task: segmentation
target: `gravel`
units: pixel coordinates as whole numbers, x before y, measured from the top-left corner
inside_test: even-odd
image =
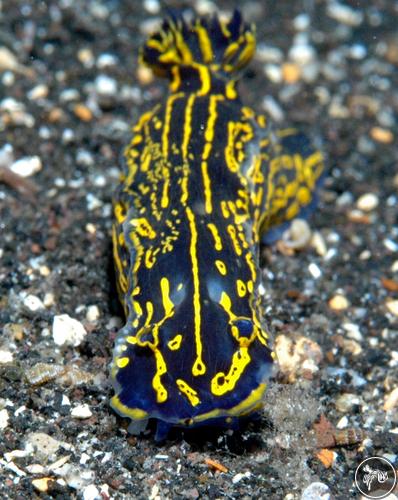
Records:
[[[107,374],[114,338],[123,321],[115,290],[110,241],[112,193],[117,183],[119,156],[139,115],[164,97],[167,85],[137,65],[138,46],[165,14],[159,1],[3,0],[0,8],[0,498],[116,499],[219,498],[355,498],[354,470],[366,456],[381,455],[398,464],[398,186],[397,162],[398,72],[397,3],[384,0],[335,2],[250,0],[240,3],[250,21],[256,22],[259,51],[239,84],[243,100],[257,110],[265,109],[279,125],[297,124],[320,145],[327,159],[327,173],[319,205],[306,231],[313,231],[297,249],[279,243],[262,249],[261,301],[274,339],[279,338],[285,368],[271,382],[262,414],[238,431],[173,431],[167,441],[156,444],[150,430],[141,438],[127,434],[128,422],[116,416],[108,405],[111,390]],[[216,10],[214,1],[187,0],[183,3],[204,13]],[[231,11],[231,3],[223,0],[216,5],[223,14]]]

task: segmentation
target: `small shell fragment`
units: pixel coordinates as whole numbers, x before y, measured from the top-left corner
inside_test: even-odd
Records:
[[[71,412],[71,416],[77,419],[81,419],[82,420],[90,418],[93,415],[88,405],[86,404],[82,404],[73,408]]]
[[[38,172],[42,169],[42,162],[39,156],[26,156],[28,157],[23,157],[13,163],[10,167],[11,171],[16,174],[22,177],[29,177]]]
[[[347,309],[350,305],[348,300],[344,295],[340,294],[335,294],[329,301],[329,305],[331,309],[338,311]]]
[[[357,201],[357,208],[365,212],[369,212],[373,210],[378,206],[379,202],[379,198],[373,193],[364,193]]]
[[[395,388],[392,392],[388,394],[385,398],[383,409],[386,411],[392,410],[398,406],[398,388]]]
[[[398,316],[398,300],[390,300],[386,302],[386,307],[390,313],[394,315],[394,316]]]
[[[67,345],[75,347],[80,345],[83,341],[87,334],[87,333],[82,323],[66,314],[54,316],[53,323],[52,333],[54,341],[57,345],[62,346]]]
[[[390,130],[382,128],[383,127],[373,127],[370,132],[370,134],[373,140],[380,143],[384,144],[388,144],[392,143],[394,139],[394,135],[393,134]]]

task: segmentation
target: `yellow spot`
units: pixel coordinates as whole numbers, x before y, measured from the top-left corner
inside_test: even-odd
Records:
[[[117,359],[116,363],[118,367],[118,368],[122,368],[126,367],[129,363],[130,359],[127,357],[122,357]]]
[[[138,301],[134,300],[133,302],[133,306],[136,313],[140,316],[142,316],[143,312],[141,306]]]
[[[166,401],[168,396],[168,393],[161,381],[161,376],[165,374],[167,370],[166,364],[162,355],[158,349],[154,349],[154,353],[156,362],[156,373],[152,381],[152,385],[157,395],[156,399],[158,403],[162,403]]]
[[[227,230],[231,238],[235,252],[239,257],[242,253],[242,250],[238,239],[237,237],[236,230],[234,226],[230,224],[229,226],[228,224]]]
[[[236,82],[234,80],[230,80],[227,84],[225,88],[226,90],[226,94],[227,98],[232,100],[237,98],[237,94],[235,86],[236,86]]]
[[[177,350],[180,348],[182,340],[182,336],[181,334],[177,334],[176,336],[167,343],[168,348],[173,351]]]
[[[253,293],[254,288],[253,283],[252,279],[251,281],[250,279],[247,283],[247,288],[249,292],[249,293]]]
[[[176,92],[179,88],[181,84],[181,79],[179,67],[178,65],[174,65],[171,69],[172,77],[170,85],[170,89],[172,92]],[[156,128],[156,123],[155,126]]]
[[[218,372],[211,381],[211,392],[217,396],[221,396],[235,388],[236,384],[240,378],[246,367],[250,362],[251,359],[247,347],[242,347],[235,352],[232,358],[232,362],[228,373]]]
[[[207,226],[210,231],[211,232],[214,239],[215,244],[215,248],[217,251],[221,251],[223,247],[222,246],[222,241],[219,234],[218,230],[215,224],[212,223],[208,223]]]
[[[238,279],[236,283],[238,296],[242,298],[246,295],[246,291],[247,291],[245,283],[242,280]]]
[[[202,96],[208,94],[211,88],[211,80],[210,71],[208,67],[202,64],[198,64],[194,63],[191,65],[198,71],[201,82],[201,87],[197,94],[197,95]]]
[[[116,219],[119,224],[123,223],[126,218],[126,211],[125,206],[120,203],[116,203],[114,207],[114,214]]]
[[[142,135],[137,134],[135,135],[134,135],[130,143],[131,146],[134,146],[142,142],[143,138]]]
[[[230,213],[228,209],[228,205],[226,201],[224,200],[223,199],[220,203],[222,213],[224,218],[228,218],[230,217]]]
[[[252,256],[251,252],[247,252],[245,256],[245,259],[251,272],[252,278],[252,280],[253,284],[256,280],[257,273],[256,271],[256,267],[253,260],[253,256]]]
[[[255,115],[254,111],[249,107],[247,106],[243,106],[241,109],[243,117],[244,118],[249,119],[254,117]]]
[[[197,243],[198,235],[196,225],[195,217],[191,209],[187,206],[186,210],[187,216],[189,222],[191,238],[190,245],[190,253],[192,265],[193,282],[194,290],[193,296],[194,318],[194,331],[196,350],[196,359],[191,372],[196,376],[204,374],[206,372],[206,368],[202,360],[202,345],[200,332],[201,330],[201,313],[200,294],[199,269],[197,255]]]
[[[174,305],[170,299],[169,294],[170,290],[169,285],[169,281],[167,278],[163,277],[160,282],[161,291],[162,295],[162,300],[166,316],[170,316],[174,309]]]
[[[226,266],[224,262],[220,260],[216,260],[215,263],[216,266],[221,275],[225,275],[224,276],[227,274],[227,270]]]
[[[146,238],[153,239],[156,237],[156,233],[152,227],[150,223],[146,218],[142,217],[143,218],[139,218],[131,219],[130,223],[135,229],[138,234],[142,237]]]
[[[156,255],[159,251],[161,249],[157,248],[155,250],[149,249],[146,251],[145,256],[145,265],[148,269],[152,268],[156,261]]]
[[[188,399],[192,406],[197,406],[200,402],[200,400],[196,391],[189,386],[185,381],[181,379],[176,379],[176,383],[179,389]]]
[[[300,187],[297,193],[297,198],[298,200],[301,205],[305,205],[308,204],[311,198],[311,194],[309,190],[305,187]]]
[[[234,315],[232,314],[231,309],[232,303],[230,298],[228,294],[224,291],[221,294],[220,300],[220,304],[230,317],[232,319],[234,319]]]
[[[132,296],[135,296],[140,294],[140,290],[141,291],[139,286],[137,286],[133,289],[132,294]]]

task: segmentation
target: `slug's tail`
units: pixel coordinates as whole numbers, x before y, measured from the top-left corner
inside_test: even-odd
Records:
[[[215,16],[208,18],[195,16],[191,21],[187,21],[180,15],[172,14],[164,21],[160,30],[151,36],[143,47],[141,53],[141,61],[153,69],[156,74],[162,76],[170,76],[174,66],[195,66],[199,64],[208,66],[212,72],[230,74],[243,68],[252,58],[255,50],[255,34],[254,27],[244,22],[239,11],[235,10],[230,20],[226,22]]]

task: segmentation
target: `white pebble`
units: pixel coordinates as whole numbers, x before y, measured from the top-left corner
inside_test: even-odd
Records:
[[[68,144],[74,141],[75,137],[74,131],[72,129],[68,128],[67,128],[63,131],[62,136],[62,140],[63,144]]]
[[[68,345],[76,347],[82,343],[87,333],[83,325],[77,320],[71,317],[67,314],[60,315],[54,316],[52,331],[53,338],[55,343],[60,346]]]
[[[88,166],[92,166],[94,164],[94,160],[92,155],[89,151],[85,150],[80,150],[77,152],[76,159],[76,163],[80,165]]]
[[[86,196],[87,208],[91,211],[101,207],[103,205],[102,201],[95,196],[91,193],[88,193]]]
[[[100,75],[96,78],[95,83],[95,88],[98,94],[105,96],[111,96],[116,94],[117,90],[117,83],[115,79],[110,77],[106,75]]]
[[[107,53],[103,53],[98,57],[97,62],[97,67],[101,69],[106,67],[118,65],[118,60],[116,56],[112,54]]]
[[[338,422],[336,425],[336,428],[339,429],[343,429],[347,427],[349,423],[347,416],[343,416]]]
[[[251,477],[251,473],[248,471],[244,473],[239,473],[235,475],[232,479],[232,483],[235,484],[236,484],[241,481],[241,480],[245,478],[249,478]]]
[[[348,337],[359,342],[363,341],[363,336],[359,328],[359,325],[352,323],[344,323],[342,326],[347,333],[347,337]]]
[[[82,496],[83,496],[83,500],[95,500],[101,498],[100,492],[94,484],[90,484],[84,488]]]
[[[7,143],[2,147],[0,149],[0,166],[8,167],[11,163],[12,164],[14,160],[13,149],[12,145],[8,143]]]
[[[44,297],[43,304],[44,302],[45,307],[50,307],[54,305],[55,303],[55,297],[53,293],[51,292],[47,292]]]
[[[16,71],[19,69],[20,65],[16,56],[7,47],[3,46],[1,47],[0,48],[0,71],[10,70],[12,71]]]
[[[91,417],[92,413],[88,405],[86,404],[82,404],[73,408],[71,412],[71,416],[78,419],[86,419]]]
[[[310,63],[315,59],[316,55],[314,48],[308,44],[301,43],[295,45],[291,47],[288,54],[290,59],[300,65],[304,65]]]
[[[80,94],[78,90],[73,88],[66,88],[60,93],[59,98],[61,102],[67,102],[76,101],[80,99]]]
[[[7,409],[4,409],[0,410],[0,430],[1,430],[5,429],[8,425],[9,415]]]
[[[301,495],[301,500],[329,500],[331,497],[329,488],[326,484],[319,482],[314,482],[307,486]]]
[[[259,44],[256,51],[256,59],[264,63],[273,63],[278,64],[283,61],[283,52],[279,48],[264,44]]]
[[[31,156],[27,157],[23,157],[13,163],[10,168],[14,173],[22,177],[28,177],[36,173],[42,169],[42,164],[41,160],[39,156]]]
[[[13,86],[15,83],[16,77],[15,79],[15,74],[11,71],[6,71],[2,73],[2,75],[1,82],[4,86],[9,87]]]
[[[327,7],[327,14],[332,18],[343,24],[350,26],[359,26],[362,22],[364,17],[362,12],[354,9],[347,5],[344,5],[337,2],[330,2]]]
[[[393,252],[397,252],[398,250],[398,243],[393,240],[389,238],[385,238],[383,242],[385,247],[390,251]]]
[[[98,175],[97,174],[93,180],[93,184],[98,187],[105,187],[107,183],[105,176],[101,174]]]
[[[30,100],[35,100],[47,98],[49,90],[46,84],[38,84],[27,93],[27,95]]]
[[[379,202],[379,198],[373,193],[367,193],[360,196],[360,197],[357,201],[356,206],[357,204],[357,208],[365,212],[369,212],[373,210],[378,206]]]
[[[309,15],[305,13],[301,13],[294,18],[293,23],[294,28],[298,31],[303,31],[308,29],[310,25],[310,17]]]
[[[386,306],[389,312],[395,316],[398,316],[398,300],[390,300],[386,302]]]
[[[23,299],[23,303],[26,308],[33,312],[36,312],[45,308],[44,304],[39,297],[29,294]]]
[[[311,246],[316,250],[317,254],[323,257],[325,257],[328,251],[325,240],[322,235],[322,234],[318,232],[314,232],[312,235],[311,242]]]
[[[312,263],[308,266],[308,270],[315,280],[316,279],[320,278],[322,276],[322,272],[318,265],[314,263]]]
[[[144,0],[143,5],[145,9],[145,10],[151,14],[155,14],[159,13],[160,9],[160,4],[158,0]]]
[[[272,96],[269,95],[263,98],[262,105],[263,109],[270,114],[271,117],[274,121],[279,123],[279,122],[283,121],[285,115],[283,110],[277,102]]]
[[[398,260],[396,260],[396,262],[395,260],[391,266],[391,272],[398,272]]]
[[[280,65],[276,64],[266,64],[264,67],[264,72],[267,77],[271,82],[276,83],[281,83],[283,79],[282,69]]]
[[[349,54],[351,58],[356,60],[360,60],[365,58],[367,54],[367,50],[365,46],[363,44],[357,43],[355,44],[354,44],[350,47]]]
[[[100,311],[97,305],[91,305],[87,308],[86,317],[87,321],[94,322],[98,320],[100,316]]]
[[[0,350],[0,364],[2,364],[11,363],[13,360],[13,356],[11,352],[6,350]]]

